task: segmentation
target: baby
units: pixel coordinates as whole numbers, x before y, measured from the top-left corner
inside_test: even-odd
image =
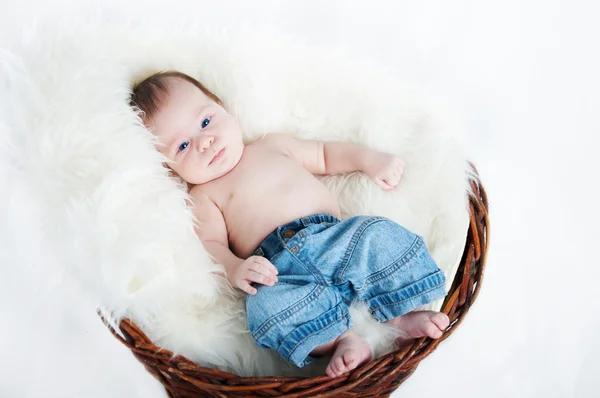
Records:
[[[318,356],[333,355],[325,372],[332,378],[355,368],[372,357],[366,342],[352,331],[348,307],[355,298],[365,302],[374,318],[398,328],[400,344],[422,336],[439,338],[450,322],[444,313],[411,310],[447,295],[444,288],[445,277],[429,254],[422,238],[383,216],[358,216],[341,221],[340,209],[334,196],[314,175],[334,175],[362,171],[384,190],[395,190],[403,172],[403,161],[396,156],[350,143],[301,140],[286,134],[270,134],[245,145],[239,126],[217,97],[196,80],[180,72],[161,72],[148,78],[134,87],[131,104],[141,110],[144,123],[160,140],[159,151],[172,161],[168,166],[188,184],[198,222],[197,235],[215,262],[224,266],[229,284],[249,294],[246,299],[249,329],[258,345],[276,350],[282,357],[300,367],[312,362]]]

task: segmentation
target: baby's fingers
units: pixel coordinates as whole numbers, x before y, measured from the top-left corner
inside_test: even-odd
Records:
[[[278,271],[274,265],[268,260],[263,257],[257,256],[249,267],[249,269],[260,273],[269,276],[276,278]]]
[[[255,295],[257,293],[257,289],[251,286],[249,282],[245,280],[244,280],[239,284],[238,288],[243,291],[251,295]]]
[[[246,279],[249,281],[262,284],[265,285],[272,286],[277,282],[276,277],[273,277],[259,273],[258,272],[249,270]]]

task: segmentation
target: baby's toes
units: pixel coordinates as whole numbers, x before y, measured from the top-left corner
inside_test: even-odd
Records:
[[[332,359],[329,363],[326,370],[326,373],[328,376],[333,378],[336,377],[336,370],[335,363],[335,359]]]
[[[423,325],[423,331],[425,335],[431,338],[436,339],[441,337],[443,333],[442,332],[438,327],[437,325],[432,322],[428,322],[427,324]]]
[[[447,315],[443,313],[436,313],[431,316],[431,321],[442,331],[446,330],[446,329],[449,325],[449,319]]]
[[[326,375],[332,378],[336,377],[335,373],[332,368],[332,363],[330,362],[326,369]]]
[[[331,377],[336,377],[341,374],[343,373],[343,368],[345,367],[342,356],[333,357],[329,364],[327,370],[327,374]]]
[[[345,362],[344,372],[351,370],[352,370],[357,367],[358,363],[358,353],[354,352],[355,351],[351,351],[344,355],[344,364]]]
[[[334,367],[337,376],[341,375],[347,371],[347,367],[345,361],[344,356],[341,356],[337,358],[336,359]]]

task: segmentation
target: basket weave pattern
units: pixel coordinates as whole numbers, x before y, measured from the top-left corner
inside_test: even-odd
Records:
[[[300,397],[387,397],[415,371],[420,361],[426,357],[459,326],[478,295],[484,272],[489,236],[488,202],[484,188],[479,182],[471,180],[471,185],[474,196],[470,198],[470,224],[465,249],[453,284],[441,308],[450,317],[450,325],[440,339],[419,338],[410,345],[362,365],[353,371],[333,379],[325,375],[310,378],[290,377],[242,377],[215,369],[203,367],[180,355],[173,356],[172,352],[156,347],[141,330],[129,319],[122,320],[119,327],[125,337],[121,338],[111,329],[115,336],[126,345],[151,374],[163,384],[169,397],[281,397],[293,398]]]

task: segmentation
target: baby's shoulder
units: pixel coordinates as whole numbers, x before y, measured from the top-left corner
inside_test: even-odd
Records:
[[[293,135],[285,133],[268,133],[254,141],[253,141],[251,145],[254,145],[254,148],[265,151],[287,153],[289,147],[293,144],[296,139]]]
[[[263,144],[271,144],[286,141],[292,140],[293,138],[294,137],[290,134],[282,133],[267,133],[255,142],[259,142]]]

